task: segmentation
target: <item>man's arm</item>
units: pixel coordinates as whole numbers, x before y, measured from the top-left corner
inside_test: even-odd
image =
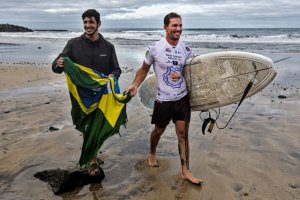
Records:
[[[64,70],[63,59],[63,57],[59,57],[61,56],[58,57],[53,61],[52,66],[52,70],[53,72],[61,74]]]
[[[62,53],[60,53],[58,57],[53,61],[52,66],[52,70],[53,72],[61,74],[64,70],[63,56],[64,57],[70,57],[70,58],[72,57],[71,48],[71,39],[66,45],[63,50]]]
[[[149,65],[144,61],[142,66],[137,72],[134,80],[129,88],[128,87],[127,94],[128,92],[131,96],[135,96],[137,92],[137,89],[140,85],[145,79],[148,73],[151,66],[152,65]]]

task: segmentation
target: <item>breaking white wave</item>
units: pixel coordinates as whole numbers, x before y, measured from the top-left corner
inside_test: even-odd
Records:
[[[220,30],[216,29],[209,30],[191,30],[183,31],[181,39],[188,42],[222,43],[269,43],[292,44],[300,44],[300,30],[296,29],[293,29],[290,31],[287,29],[279,31],[275,30],[264,29],[260,30],[255,29],[239,30],[224,29]],[[33,31],[35,32],[17,33],[0,33],[0,42],[3,42],[4,38],[7,42],[15,42],[26,43],[26,39],[29,42],[37,41],[52,42],[58,41],[59,42],[64,42],[69,39],[75,37],[80,36],[83,32],[75,31]],[[110,40],[135,40],[154,41],[158,40],[164,36],[164,30],[106,30],[102,32],[104,37]]]

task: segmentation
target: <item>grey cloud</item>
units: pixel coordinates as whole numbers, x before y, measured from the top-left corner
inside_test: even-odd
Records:
[[[186,26],[191,27],[218,27],[247,26],[251,27],[257,25],[261,26],[286,27],[299,27],[298,23],[300,20],[300,2],[292,0],[254,0],[250,1],[240,0],[206,0],[202,1],[190,0],[175,0],[171,2],[158,0],[149,1],[131,0],[116,0],[112,1],[102,0],[89,0],[85,1],[71,0],[66,1],[56,0],[47,1],[33,0],[10,0],[1,2],[0,13],[0,23],[11,23],[34,28],[46,27],[69,28],[81,28],[81,21],[80,17],[83,11],[89,8],[94,8],[100,11],[104,27],[161,27],[161,21],[163,16],[171,10],[177,12],[183,16]],[[67,8],[69,10],[58,10]],[[62,12],[53,12],[57,10]]]

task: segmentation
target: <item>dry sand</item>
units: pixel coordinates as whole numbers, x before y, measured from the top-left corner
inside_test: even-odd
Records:
[[[75,191],[59,196],[55,196],[47,184],[33,177],[36,172],[56,168],[66,169],[75,167],[79,158],[82,141],[82,136],[72,125],[70,114],[70,102],[65,82],[64,76],[52,73],[49,65],[36,65],[0,64],[0,120],[0,199],[158,199],[192,199],[229,200],[233,199],[270,200],[292,200],[300,199],[300,105],[299,85],[295,85],[282,89],[275,79],[274,84],[270,85],[262,92],[249,99],[245,100],[229,127],[223,130],[214,129],[211,134],[202,135],[201,130],[202,123],[196,112],[192,114],[192,118],[189,137],[191,153],[190,158],[190,168],[193,174],[203,179],[205,183],[201,186],[196,186],[180,179],[180,164],[177,147],[177,138],[174,132],[174,125],[170,124],[157,147],[159,168],[149,168],[146,163],[149,146],[149,134],[153,127],[150,123],[150,112],[144,109],[135,97],[128,105],[128,112],[129,121],[126,129],[122,128],[120,137],[116,135],[109,139],[104,145],[98,157],[105,161],[102,167],[107,177],[99,184],[88,185]],[[124,91],[133,78],[134,72],[122,73],[121,82],[121,87]],[[231,105],[222,109],[222,117],[219,123],[224,124],[237,105]],[[278,99],[278,95],[282,91],[287,95],[287,99]],[[56,131],[49,131],[50,127],[60,128]]]

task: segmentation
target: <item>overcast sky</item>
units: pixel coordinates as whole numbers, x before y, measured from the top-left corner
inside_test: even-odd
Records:
[[[86,0],[82,1],[76,0],[52,0],[48,1],[34,0],[0,0],[0,23],[5,23],[14,24],[27,27],[34,29],[45,28],[59,29],[82,28],[81,15],[83,11],[90,8],[94,8],[101,12],[102,27],[107,28],[162,28],[163,18],[169,12],[176,12],[183,17],[183,24],[184,28],[271,28],[300,27],[300,0],[199,0],[182,0],[164,1],[154,0],[150,1],[140,0]]]

